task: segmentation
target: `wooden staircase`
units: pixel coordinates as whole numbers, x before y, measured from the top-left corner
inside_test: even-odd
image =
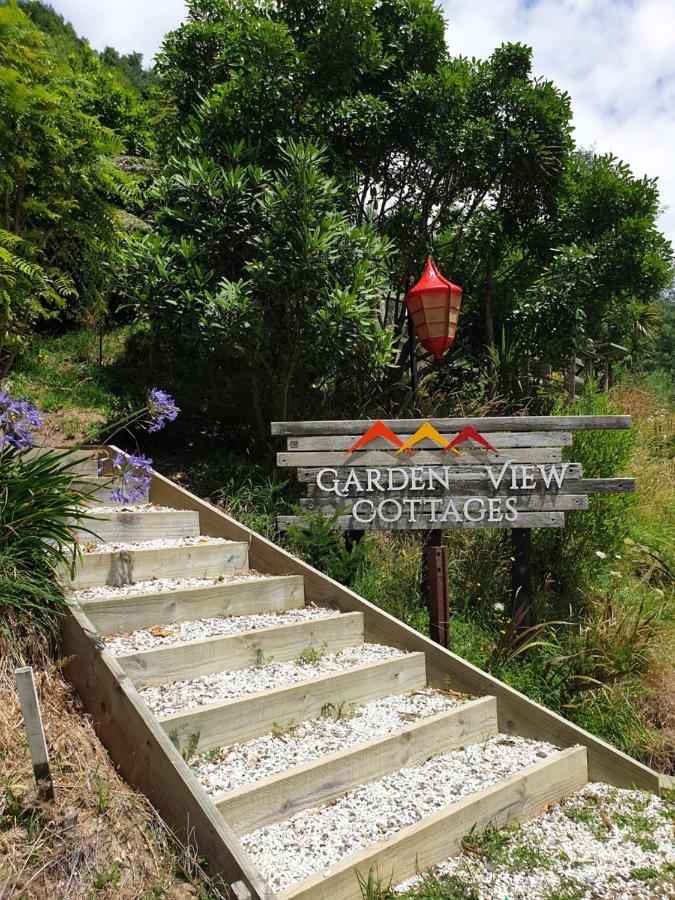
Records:
[[[394,885],[458,852],[466,833],[529,818],[588,782],[587,748],[596,779],[602,774],[616,783],[649,783],[657,791],[657,774],[523,698],[531,727],[513,727],[514,691],[468,665],[439,667],[439,659],[458,659],[157,474],[149,498],[161,507],[92,508],[91,534],[81,534],[82,553],[74,575],[63,573],[74,604],[63,634],[68,670],[117,765],[130,782],[144,790],[173,828],[198,845],[212,872],[221,874],[237,897],[361,898],[360,883],[371,871]],[[484,782],[469,790],[461,786],[456,801],[444,799],[444,777],[427,785],[435,809],[410,808],[402,827],[386,827],[380,836],[327,860],[325,847],[307,847],[297,879],[276,871],[271,859],[288,855],[297,816],[307,814],[328,821],[369,785],[376,787],[384,778],[401,809],[406,808],[405,778],[429,760],[441,759],[443,773],[461,769],[469,750],[478,761],[491,755],[504,732],[517,733],[525,762],[505,777],[484,767]],[[208,791],[198,776],[206,758],[224,759],[261,738],[279,748],[302,722],[317,729],[338,710],[345,719],[362,717],[360,737],[294,765],[285,764],[268,774],[254,770],[226,792]],[[417,695],[432,699],[442,709],[380,731],[374,719],[372,737],[362,738],[373,703],[414,703]],[[535,742],[549,741],[533,762]]]

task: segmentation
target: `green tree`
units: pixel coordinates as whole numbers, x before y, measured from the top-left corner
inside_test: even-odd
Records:
[[[58,53],[49,50],[45,37],[13,2],[0,7],[0,114],[4,125],[0,133],[0,228],[3,252],[3,300],[0,312],[0,378],[7,371],[39,320],[55,314],[78,296],[80,306],[98,301],[107,281],[107,256],[115,241],[115,225],[111,201],[117,194],[123,179],[108,158],[122,149],[122,143],[91,109],[95,94],[92,83],[81,77]]]
[[[176,160],[180,174],[165,175],[158,186],[165,204],[172,202],[170,217],[164,204],[159,210],[160,233],[131,244],[131,283],[144,282],[144,292],[140,307],[162,349],[163,368],[168,356],[189,352],[206,357],[206,365],[230,374],[220,390],[237,392],[232,370],[245,374],[245,389],[250,395],[259,440],[268,440],[268,420],[306,411],[312,404],[325,410],[346,391],[357,404],[364,391],[364,370],[381,371],[391,357],[390,333],[380,326],[379,312],[386,285],[389,244],[369,225],[355,226],[341,208],[338,184],[324,172],[325,156],[314,143],[289,141],[274,174],[253,165],[232,165],[244,151],[236,147],[229,168],[221,168],[211,160],[191,160],[188,180],[183,166]],[[240,405],[238,419],[247,419],[248,404]]]

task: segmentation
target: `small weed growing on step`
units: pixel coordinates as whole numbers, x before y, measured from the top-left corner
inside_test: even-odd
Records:
[[[253,662],[252,664],[254,668],[261,668],[268,664],[272,662],[274,658],[273,656],[266,656],[262,648],[261,647],[257,647],[254,652],[253,657]]]
[[[220,758],[222,750],[223,749],[219,747],[215,747],[204,753],[203,758],[207,761],[213,763],[217,762]]]
[[[330,702],[323,704],[321,711],[321,718],[332,718],[337,721],[349,718],[351,715],[351,705],[346,701],[342,701],[337,704]]]
[[[656,881],[659,879],[660,875],[659,871],[651,867],[638,867],[630,870],[631,877],[639,881],[647,883]]]
[[[524,836],[519,826],[513,826],[498,830],[491,826],[486,829],[481,835],[473,828],[462,842],[462,849],[466,852],[483,858],[491,863],[503,866],[510,871],[541,869],[549,868],[549,858],[533,841],[530,835]]]
[[[327,644],[325,641],[317,648],[310,646],[301,651],[294,661],[296,666],[317,665],[325,655],[327,651]]]
[[[568,878],[567,876],[565,884],[560,884],[553,888],[543,895],[543,900],[584,900],[588,893],[588,886]]]
[[[183,758],[187,762],[196,752],[200,738],[200,732],[191,732],[185,741],[184,735],[187,725],[180,728],[174,729],[168,734],[170,739]]]
[[[106,887],[111,885],[115,885],[120,881],[121,875],[121,870],[115,863],[97,873],[94,879],[93,885],[96,890],[101,890]]]
[[[271,733],[275,737],[283,741],[286,736],[292,736],[298,725],[292,720],[285,724],[286,725],[275,722],[272,725]]]

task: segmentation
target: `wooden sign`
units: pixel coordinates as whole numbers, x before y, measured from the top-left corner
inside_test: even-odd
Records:
[[[338,515],[338,525],[345,530],[396,529],[435,530],[442,529],[563,527],[566,511],[588,508],[588,494],[635,490],[635,481],[628,478],[585,479],[580,464],[563,459],[563,448],[571,445],[574,430],[630,428],[630,416],[526,416],[458,419],[284,422],[272,423],[272,434],[287,437],[287,449],[277,455],[278,466],[295,467],[306,494],[300,504],[309,511]],[[307,524],[302,516],[280,516],[279,526]]]

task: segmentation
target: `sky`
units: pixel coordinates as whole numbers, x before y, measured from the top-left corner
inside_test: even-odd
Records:
[[[577,144],[601,152],[611,152],[628,162],[636,175],[658,176],[664,210],[659,224],[675,244],[675,165],[672,161],[675,139],[675,3],[671,0],[443,0],[442,4],[448,24],[447,37],[452,54],[485,57],[503,41],[520,41],[534,48],[534,73],[551,80],[571,95]],[[183,0],[51,0],[52,4],[96,50],[111,45],[121,52],[140,51],[149,65],[165,33],[178,25],[186,13]]]

